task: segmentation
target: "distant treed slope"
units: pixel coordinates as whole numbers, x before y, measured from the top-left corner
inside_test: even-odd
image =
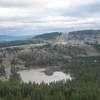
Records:
[[[50,39],[51,40],[55,40],[57,36],[60,36],[62,34],[58,32],[53,32],[55,33],[50,33],[37,36],[31,39],[20,40],[12,41],[11,41],[0,43],[0,48],[5,47],[13,46],[24,45],[31,44],[44,43],[48,43]]]
[[[82,31],[77,31],[69,32],[69,36],[68,34],[69,38],[69,39],[74,40],[78,40],[76,39],[80,40],[83,40],[84,39],[92,36],[95,37],[98,35],[100,35],[100,30],[80,30]],[[37,37],[33,37],[36,39],[40,38],[46,40],[54,40],[61,36],[63,33],[64,32],[51,32],[53,33],[48,33],[36,36]]]
[[[32,44],[41,43],[52,41],[58,40],[56,39],[58,38],[64,33],[58,32],[51,32],[53,33],[48,33],[36,36],[31,39],[24,40],[14,41],[13,42],[11,41],[3,43],[0,43],[0,49],[2,47],[6,47],[20,45]],[[92,38],[93,36],[95,39],[98,35],[100,38],[100,30],[83,30],[81,31],[77,31],[69,32],[68,38],[72,40],[84,40],[86,38]]]
[[[100,35],[100,30],[80,30],[82,31],[77,31],[69,32],[69,38],[72,39],[76,39],[83,40],[85,38],[92,37],[90,36],[95,37],[98,35]]]
[[[90,35],[95,34],[100,34],[100,30],[82,30],[80,31],[76,31],[70,32],[70,34],[83,35],[83,34],[85,35],[89,35],[92,34]]]
[[[54,40],[58,37],[56,36],[59,36],[63,33],[57,32],[51,32],[53,33],[48,33],[36,36],[37,37],[33,37],[36,38],[34,39],[41,38],[45,40]]]

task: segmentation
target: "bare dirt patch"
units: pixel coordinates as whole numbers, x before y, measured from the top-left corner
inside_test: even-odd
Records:
[[[45,71],[42,71],[47,75],[54,75],[52,74],[56,71],[62,71],[62,68],[57,66],[51,66],[53,67],[49,66],[46,68],[45,67]]]

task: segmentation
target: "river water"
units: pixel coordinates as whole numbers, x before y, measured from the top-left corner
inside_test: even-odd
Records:
[[[53,73],[54,74],[50,76],[46,75],[43,71],[46,69],[32,69],[30,70],[24,70],[17,72],[20,74],[22,81],[27,83],[31,81],[32,82],[39,83],[40,85],[41,82],[48,83],[62,80],[69,80],[67,79],[71,80],[72,79],[70,75],[71,74],[65,74],[65,73],[61,71],[57,71]]]

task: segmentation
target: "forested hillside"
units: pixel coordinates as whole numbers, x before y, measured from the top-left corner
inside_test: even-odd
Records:
[[[47,84],[42,83],[39,85],[31,82],[27,84],[25,83],[20,83],[13,81],[5,82],[1,82],[0,80],[0,100],[100,100],[100,71],[99,73],[100,68],[100,64],[75,64],[77,65],[73,64],[71,65],[65,65],[64,68],[66,69],[70,69],[72,70],[74,74],[74,78],[76,78],[72,80],[74,81],[60,82]]]
[[[81,31],[76,31],[70,32],[70,34],[83,35],[91,35],[95,34],[97,34],[95,35],[100,34],[100,30],[79,30]]]
[[[34,37],[33,40],[35,38],[36,39],[40,38],[46,40],[54,40],[62,34],[61,32],[54,32],[50,33],[47,33],[40,35]]]
[[[100,30],[80,30],[82,31],[77,31],[69,32],[69,35],[70,39],[77,39],[75,40],[79,39],[77,40],[83,40],[87,38],[90,38],[90,36],[92,40],[93,36],[95,38],[98,36],[100,36]]]
[[[67,32],[69,36],[69,39],[74,40],[74,39],[78,40],[82,40],[86,38],[90,38],[88,37],[93,36],[95,37],[99,35],[100,35],[100,30],[79,30],[81,31],[77,31]],[[39,39],[37,38],[41,39],[39,38],[46,40],[54,40],[58,37],[60,37],[60,35],[64,34],[62,33],[67,33],[65,32],[51,32],[53,33],[48,33],[40,35],[34,37],[34,39]]]

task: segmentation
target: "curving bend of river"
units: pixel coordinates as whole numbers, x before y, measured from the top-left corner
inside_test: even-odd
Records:
[[[43,71],[46,69],[32,69],[30,70],[24,70],[17,72],[20,74],[22,81],[27,83],[31,81],[32,82],[39,83],[40,85],[41,82],[48,83],[58,81],[65,80],[69,80],[67,79],[72,80],[72,79],[70,75],[71,74],[65,74],[65,73],[61,71],[57,71],[53,73],[54,74],[50,76],[46,75]]]

